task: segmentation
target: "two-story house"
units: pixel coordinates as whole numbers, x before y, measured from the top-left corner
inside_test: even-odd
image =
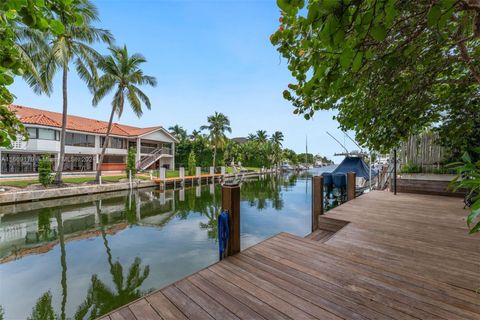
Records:
[[[55,169],[58,162],[60,147],[60,137],[62,122],[62,113],[15,105],[10,105],[9,109],[14,112],[27,129],[29,138],[26,142],[19,138],[11,148],[0,148],[1,166],[0,174],[36,173],[38,168],[38,161],[42,155],[51,155]],[[156,169],[160,167],[174,168],[174,158],[175,144],[179,141],[161,126],[142,128],[113,123],[111,132],[106,151],[102,170],[109,171],[125,170],[128,148],[134,147],[136,151],[137,169],[141,170]],[[67,122],[64,171],[92,171],[96,170],[108,126],[108,122],[78,116],[68,115]]]

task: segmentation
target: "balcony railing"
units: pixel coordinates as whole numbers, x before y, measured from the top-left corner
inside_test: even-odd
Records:
[[[161,154],[166,154],[171,155],[172,153],[170,148],[159,148],[153,147],[141,146],[140,151],[143,154],[159,153],[156,151],[160,149]]]

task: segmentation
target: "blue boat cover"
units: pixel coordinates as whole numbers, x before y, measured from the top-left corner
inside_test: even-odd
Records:
[[[362,177],[367,180],[369,180],[369,168],[362,158],[358,157],[349,157],[347,156],[338,166],[332,173],[332,175],[337,173],[341,173],[345,174],[349,172],[355,172],[357,177]],[[377,170],[372,169],[372,177],[378,174]]]
[[[224,211],[222,211],[218,217],[218,232],[219,254],[219,259],[221,260],[223,259],[225,250],[228,242],[229,236],[229,216],[228,212]]]

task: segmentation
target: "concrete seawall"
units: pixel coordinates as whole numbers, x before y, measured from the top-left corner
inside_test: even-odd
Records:
[[[76,186],[61,188],[38,190],[19,191],[11,192],[5,192],[0,194],[0,205],[14,203],[60,198],[100,193],[123,190],[127,190],[131,187],[127,181],[123,183],[108,183],[100,185],[88,185]],[[138,181],[132,184],[134,188],[154,187],[158,185],[152,181]]]

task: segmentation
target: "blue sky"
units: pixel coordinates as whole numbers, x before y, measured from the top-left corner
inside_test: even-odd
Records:
[[[274,0],[256,1],[220,1],[102,0],[94,1],[99,8],[101,21],[100,26],[111,30],[115,36],[117,45],[127,44],[130,51],[143,53],[149,62],[144,65],[145,73],[156,77],[158,81],[157,88],[144,88],[152,102],[152,111],[146,110],[142,118],[138,119],[128,109],[117,122],[139,126],[150,126],[161,125],[167,128],[175,123],[185,127],[189,132],[206,123],[206,117],[216,111],[222,112],[230,118],[233,131],[231,137],[244,136],[259,129],[266,130],[270,133],[280,129],[285,135],[284,146],[299,152],[305,151],[305,137],[308,136],[309,152],[318,153],[331,157],[342,149],[325,132],[330,131],[343,143],[344,137],[336,121],[332,120],[333,112],[318,112],[310,122],[292,114],[292,106],[282,98],[282,92],[291,80],[286,63],[270,43],[269,38],[278,26],[279,11]],[[91,95],[84,84],[71,72],[69,79],[69,113],[78,115],[107,120],[110,107],[110,97],[105,98],[95,109],[91,103]],[[61,79],[57,76],[54,94],[49,97],[35,95],[23,81],[18,79],[11,88],[17,97],[16,103],[56,111],[61,111]],[[346,141],[350,149],[355,149],[354,144]],[[100,51],[105,52],[105,47],[97,46]]]

